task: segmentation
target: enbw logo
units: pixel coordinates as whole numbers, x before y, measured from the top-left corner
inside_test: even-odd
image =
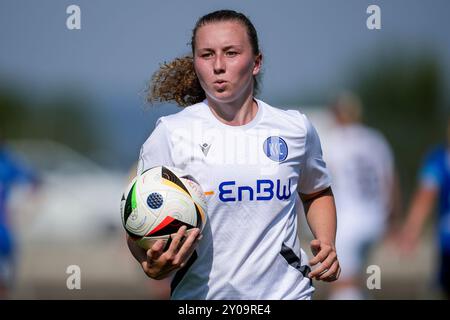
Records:
[[[246,193],[248,198],[246,198],[252,202],[255,198],[256,193],[256,201],[267,201],[271,200],[276,196],[280,200],[286,200],[290,198],[291,194],[291,183],[289,178],[288,186],[284,185],[281,185],[281,181],[278,178],[275,183],[270,180],[256,180],[256,191],[250,186],[241,186],[235,187],[237,181],[228,181],[222,182],[219,186],[219,199],[223,202],[242,201],[244,197],[244,193]],[[274,188],[276,183],[276,194]]]

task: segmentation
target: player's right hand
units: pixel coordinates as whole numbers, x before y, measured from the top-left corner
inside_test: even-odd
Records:
[[[338,280],[341,270],[338,259],[335,246],[336,245],[315,239],[310,242],[312,252],[314,256],[309,262],[310,266],[312,267],[316,265],[320,265],[318,267],[311,271],[308,275],[309,278],[323,281],[328,282],[332,282]]]
[[[146,253],[146,260],[141,263],[143,269],[147,276],[153,279],[160,280],[165,278],[175,270],[184,267],[190,257],[194,251],[202,237],[198,228],[192,229],[186,238],[186,226],[181,226],[177,233],[172,235],[172,240],[168,249],[164,252],[165,241],[159,239]]]

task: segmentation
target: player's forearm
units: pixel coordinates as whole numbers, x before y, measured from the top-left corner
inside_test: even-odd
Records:
[[[400,226],[401,222],[401,213],[403,212],[402,203],[402,197],[400,185],[400,181],[398,175],[399,174],[395,174],[393,182],[391,188],[391,195],[389,209],[389,213],[387,223],[388,228],[387,233],[393,232],[397,231]]]
[[[432,212],[433,206],[436,196],[437,191],[433,190],[420,189],[415,195],[411,207],[407,216],[408,217],[405,225],[405,229],[417,236],[419,236],[427,218]]]
[[[305,208],[306,218],[309,226],[315,238],[323,242],[335,245],[336,229],[337,224],[336,211],[333,194],[330,189],[311,197],[302,197]]]

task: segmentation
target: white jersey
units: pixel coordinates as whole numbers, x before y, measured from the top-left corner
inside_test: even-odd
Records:
[[[359,124],[354,124],[336,128],[331,133],[324,148],[327,162],[333,177],[333,190],[339,215],[350,215],[363,216],[370,219],[379,219],[380,223],[384,221],[391,205],[394,163],[390,148],[384,137],[375,130]]]
[[[345,280],[360,276],[365,269],[364,265],[370,245],[379,239],[383,232],[391,204],[394,165],[393,158],[390,148],[383,136],[375,130],[359,124],[354,124],[336,128],[331,131],[324,145],[325,157],[333,178],[333,190],[337,212],[337,222],[336,247],[342,272],[340,278]]]
[[[208,207],[208,221],[203,231],[203,238],[186,266],[178,271],[172,280],[172,299],[309,299],[314,290],[309,279],[304,276],[308,270],[306,254],[301,250],[297,233],[296,205],[298,198],[297,190],[307,195],[330,187],[330,177],[324,163],[318,135],[306,116],[297,111],[283,111],[258,100],[258,111],[253,120],[244,126],[230,126],[221,122],[214,116],[206,101],[188,107],[173,115],[159,118],[155,129],[143,146],[138,167],[138,173],[157,165],[173,166],[183,170],[199,181],[206,195]]]

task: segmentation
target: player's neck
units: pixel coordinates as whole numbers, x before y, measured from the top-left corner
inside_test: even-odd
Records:
[[[234,101],[225,103],[208,99],[208,104],[212,112],[217,119],[222,122],[228,125],[235,126],[239,126],[244,125],[252,121],[256,115],[258,110],[258,106],[252,95],[247,96]]]

